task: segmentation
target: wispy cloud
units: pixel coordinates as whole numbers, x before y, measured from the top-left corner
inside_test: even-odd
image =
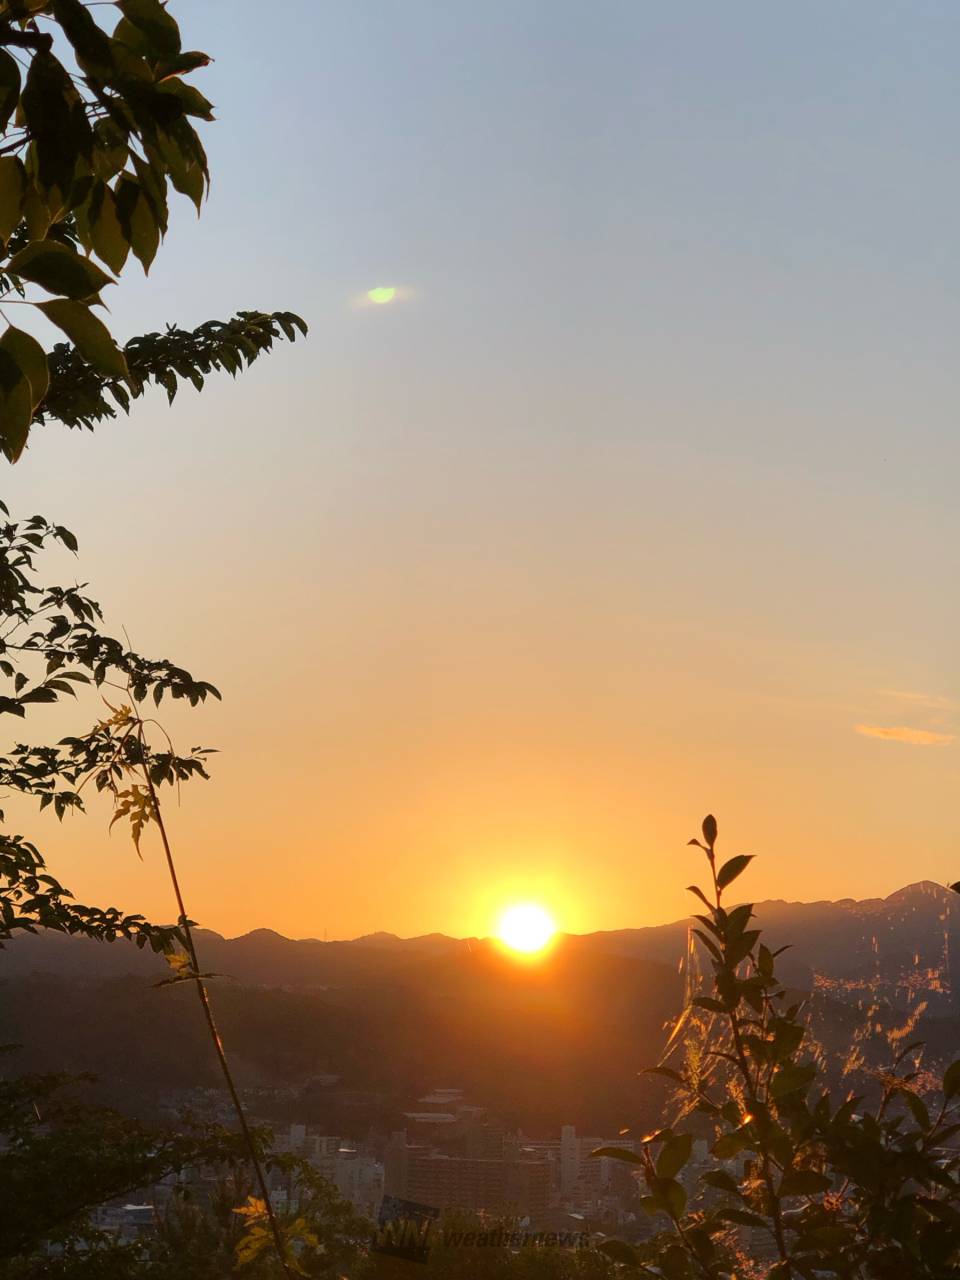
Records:
[[[943,696],[911,691],[888,689],[883,689],[878,691],[881,696],[906,702],[932,710],[947,711],[960,710],[960,703],[953,699]]]
[[[937,745],[948,745],[955,740],[956,735],[952,733],[944,733],[904,726],[887,726],[859,724],[854,727],[856,732],[862,735],[878,739],[922,746]]]

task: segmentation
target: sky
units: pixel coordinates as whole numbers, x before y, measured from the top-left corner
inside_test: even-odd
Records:
[[[960,8],[947,2],[673,3],[282,1],[268,23],[251,0],[173,0],[187,44],[217,59],[196,81],[218,108],[204,135],[215,181],[201,218],[182,200],[148,280],[129,267],[110,304],[118,336],[255,309],[294,309],[310,324],[310,337],[168,406],[160,393],[94,433],[39,430],[3,488],[14,513],[46,512],[79,535],[80,562],[57,561],[60,576],[78,576],[142,651],[171,657],[222,688],[224,704],[167,717],[176,742],[217,745],[212,782],[188,787],[171,822],[190,914],[226,935],[266,926],[292,936],[345,938],[376,930],[486,935],[509,902],[542,902],[570,932],[641,925],[682,917],[699,864],[686,844],[709,809],[719,817],[722,851],[759,855],[741,885],[755,900],[882,896],[911,881],[960,877],[955,798],[960,743],[957,330],[960,319],[956,66]],[[17,820],[80,899],[174,917],[157,843],[145,840],[143,863],[98,805],[63,824],[16,809]],[[32,735],[62,730],[62,713],[40,707]],[[376,286],[399,289],[388,306],[357,305]]]

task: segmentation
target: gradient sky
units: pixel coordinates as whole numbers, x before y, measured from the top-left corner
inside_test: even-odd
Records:
[[[534,897],[573,931],[657,922],[682,915],[697,863],[684,843],[712,808],[728,851],[761,854],[744,885],[753,897],[881,896],[910,881],[960,877],[956,808],[960,530],[956,344],[960,314],[956,64],[960,11],[954,3],[566,3],[282,0],[265,24],[262,4],[174,0],[187,43],[217,57],[202,81],[219,117],[206,131],[215,189],[199,223],[183,201],[148,282],[129,272],[111,304],[122,337],[172,321],[190,325],[246,307],[296,309],[312,326],[309,339],[168,408],[159,393],[95,435],[44,429],[4,486],[15,511],[49,513],[81,537],[80,575],[142,650],[171,656],[223,688],[225,704],[169,720],[179,741],[219,745],[213,783],[189,787],[173,822],[191,914],[227,934],[265,925],[296,936],[349,937],[366,931],[488,933],[505,902]],[[141,862],[98,807],[63,826],[16,811],[79,897],[171,918],[157,846]],[[375,285],[399,285],[404,296],[385,308],[354,305]],[[34,738],[61,725],[45,707],[31,719]]]

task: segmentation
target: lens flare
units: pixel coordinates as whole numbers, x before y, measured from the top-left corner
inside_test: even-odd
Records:
[[[507,909],[500,918],[497,933],[500,940],[511,949],[528,954],[542,950],[556,933],[556,926],[554,920],[544,908],[535,904],[517,904]]]
[[[379,286],[369,290],[366,297],[373,303],[377,305],[384,305],[390,303],[396,297],[397,291],[395,287]]]

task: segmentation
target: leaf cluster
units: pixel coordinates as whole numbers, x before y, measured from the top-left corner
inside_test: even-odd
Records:
[[[181,1125],[175,1130],[144,1124],[106,1108],[93,1106],[79,1098],[76,1087],[81,1082],[64,1075],[31,1076],[0,1082],[0,1202],[17,1210],[0,1215],[0,1260],[21,1257],[73,1238],[90,1208],[196,1165],[240,1165],[246,1153],[238,1137],[219,1126]]]
[[[180,379],[201,387],[205,375],[219,368],[234,374],[268,349],[281,333],[291,341],[306,325],[291,312],[242,312],[227,322],[211,321],[191,332],[174,327],[137,338],[121,349],[99,313],[104,289],[115,283],[132,255],[147,273],[167,230],[171,192],[184,194],[199,212],[211,179],[197,124],[213,120],[213,107],[188,77],[208,64],[208,54],[184,48],[178,23],[162,0],[118,0],[117,4],[90,5],[78,0],[0,0],[0,307],[29,306],[67,338],[48,352],[27,329],[9,322],[0,337],[0,449],[12,462],[22,455],[32,424],[53,419],[86,427],[128,405],[152,382],[163,386],[172,401]]]
[[[921,1044],[908,1045],[879,1077],[877,1098],[849,1096],[837,1103],[820,1083],[822,1065],[808,1037],[803,997],[785,988],[776,977],[776,957],[752,926],[753,904],[725,905],[723,892],[743,873],[752,858],[743,854],[717,864],[717,820],[708,815],[694,844],[705,852],[711,886],[689,886],[705,910],[695,916],[695,934],[711,977],[679,1016],[662,1062],[650,1070],[674,1084],[679,1111],[675,1124],[645,1138],[637,1151],[604,1148],[595,1153],[635,1163],[646,1187],[642,1208],[669,1221],[670,1232],[639,1248],[613,1242],[615,1259],[628,1269],[678,1280],[728,1280],[738,1273],[744,1244],[765,1239],[775,1259],[768,1279],[836,1280],[936,1280],[960,1270],[960,1061],[946,1068],[939,1096],[924,1098],[917,1062]],[[711,1132],[711,1165],[694,1180],[687,1170],[694,1150],[694,1134]],[[688,1034],[707,1050],[682,1057],[679,1053]]]
[[[196,705],[220,694],[214,686],[167,659],[148,659],[102,629],[102,610],[81,585],[47,585],[39,575],[39,556],[53,544],[75,553],[78,544],[71,531],[40,516],[16,522],[0,502],[0,676],[0,713],[24,719],[33,706],[75,699],[83,689],[119,689],[126,700],[118,705],[105,702],[108,714],[82,733],[66,736],[53,745],[16,742],[0,760],[0,789],[38,802],[40,811],[50,806],[58,818],[84,808],[83,791],[87,784],[112,797],[115,821],[128,820],[137,850],[144,826],[156,819],[156,789],[208,776],[206,765],[211,750],[199,746],[181,756],[167,740],[158,749],[149,743],[136,704],[148,698],[158,706],[166,696]],[[0,834],[0,944],[18,932],[48,928],[107,941],[123,937],[165,952],[180,941],[180,927],[152,925],[140,916],[76,904],[67,890],[47,872],[39,849],[19,834]]]

